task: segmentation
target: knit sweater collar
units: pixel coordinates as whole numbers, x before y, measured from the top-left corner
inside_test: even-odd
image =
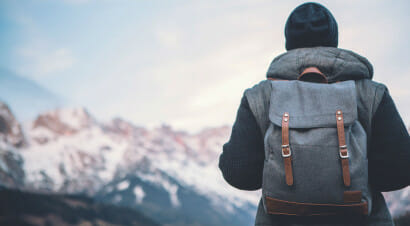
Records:
[[[280,55],[273,60],[267,72],[267,77],[270,77],[280,79],[292,80],[296,79],[305,68],[313,66],[318,67],[328,78],[329,82],[348,80],[372,79],[373,75],[373,68],[370,62],[366,58],[351,51],[332,47],[315,47],[311,48],[301,48],[292,50]]]

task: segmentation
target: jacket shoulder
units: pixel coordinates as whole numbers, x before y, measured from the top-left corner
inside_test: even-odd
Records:
[[[374,115],[383,97],[384,93],[388,91],[387,86],[382,83],[377,82],[369,79],[362,79],[356,81],[356,86],[358,97],[359,102],[362,106],[361,107],[366,109],[366,111],[370,113],[370,117],[371,119]]]
[[[260,95],[270,89],[271,85],[271,84],[270,80],[263,80],[261,81],[250,88],[246,89],[245,91],[245,95]]]
[[[271,86],[271,81],[267,80],[263,80],[251,88],[246,89],[244,95],[247,99],[250,108],[260,128],[263,135],[264,136],[266,129],[267,131],[268,121],[269,107],[271,91],[272,87]]]

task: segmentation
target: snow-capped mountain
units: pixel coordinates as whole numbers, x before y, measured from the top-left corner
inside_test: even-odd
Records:
[[[0,105],[0,178],[2,183],[10,187],[17,187],[32,191],[51,193],[85,194],[100,201],[134,208],[163,224],[178,225],[252,225],[260,193],[240,191],[229,186],[223,179],[217,165],[223,143],[228,139],[231,128],[227,126],[207,129],[195,134],[191,134],[181,131],[176,131],[167,126],[149,130],[119,118],[106,122],[99,122],[83,108],[69,109],[59,109],[43,113],[22,128],[6,105]],[[410,188],[384,194],[393,215],[400,215],[409,209]]]
[[[259,197],[259,192],[242,192],[228,186],[224,181],[218,169],[217,164],[222,145],[227,140],[230,130],[228,126],[204,130],[195,135],[173,130],[168,125],[151,130],[135,126],[128,122],[118,118],[105,123],[98,122],[83,108],[49,111],[40,115],[32,122],[24,127],[28,146],[19,151],[24,159],[25,187],[33,190],[49,192],[78,194],[83,193],[107,202],[130,206],[140,209],[148,215],[155,213],[163,217],[161,223],[174,223],[178,219],[186,219],[177,224],[211,224],[216,225],[225,224],[246,225],[251,224]],[[186,215],[191,211],[204,211],[204,213]],[[240,212],[240,217],[232,217]],[[160,206],[168,208],[157,208]]]
[[[8,106],[0,102],[0,186],[18,187],[22,187],[24,183],[24,172],[22,168],[23,164],[23,160],[18,150],[18,149],[25,145],[25,141],[21,127],[8,107]]]

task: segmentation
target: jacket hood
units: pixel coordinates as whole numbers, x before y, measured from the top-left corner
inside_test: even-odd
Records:
[[[366,58],[351,51],[332,47],[316,47],[312,48],[300,48],[289,51],[275,58],[270,65],[267,73],[267,77],[290,80],[296,80],[298,77],[305,68],[314,66],[327,76],[329,82],[332,82],[348,80],[372,79],[373,75],[373,68],[370,62]]]

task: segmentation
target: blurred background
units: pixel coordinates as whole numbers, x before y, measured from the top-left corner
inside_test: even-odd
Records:
[[[230,187],[223,179],[217,165],[222,146],[227,141],[244,90],[264,79],[269,64],[275,56],[285,52],[284,26],[289,13],[303,1],[269,1],[265,0],[207,1],[55,0],[1,0],[0,5],[0,179],[1,192],[0,223],[6,225],[252,225],[260,193],[240,191]],[[375,69],[374,80],[386,84],[407,127],[410,125],[410,67],[408,54],[410,50],[410,3],[404,0],[388,1],[374,0],[319,1],[333,13],[339,25],[339,48],[348,49],[367,57]],[[394,217],[398,218],[410,211],[410,189],[384,194]]]

